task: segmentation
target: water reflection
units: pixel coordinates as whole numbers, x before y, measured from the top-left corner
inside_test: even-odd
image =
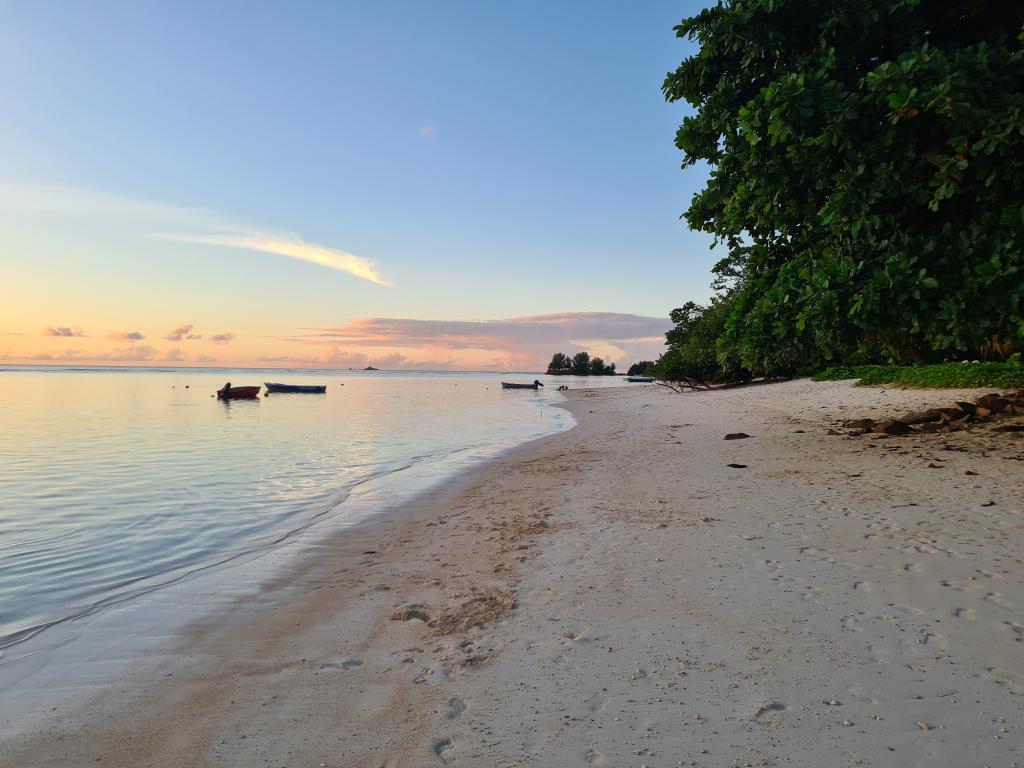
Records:
[[[164,584],[182,574],[266,546],[331,510],[356,483],[381,475],[400,484],[403,468],[443,459],[468,448],[510,444],[563,428],[568,417],[551,403],[560,398],[553,388],[502,392],[499,376],[480,374],[411,374],[347,372],[268,372],[153,370],[6,369],[0,379],[0,600],[0,640],[36,626]],[[228,380],[328,384],[327,395],[275,394],[268,398],[223,400],[210,396]],[[619,385],[617,377],[588,381],[597,385]]]

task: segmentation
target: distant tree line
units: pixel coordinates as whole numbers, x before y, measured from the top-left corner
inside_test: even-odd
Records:
[[[571,357],[563,353],[554,354],[547,370],[548,375],[573,375],[582,376],[615,375],[615,363],[606,365],[601,357],[590,357],[589,353],[582,351]]]
[[[713,269],[715,296],[704,306],[691,302],[673,311],[667,350],[654,368],[657,375],[719,382],[778,375],[840,363],[917,363],[970,359],[1006,359],[1024,344],[1024,3],[999,0],[748,0],[713,4],[676,27],[677,36],[698,42],[699,50],[668,75],[662,90],[668,102],[686,101],[694,108],[675,134],[684,167],[710,165],[711,175],[684,215],[691,228],[710,233],[726,254]]]

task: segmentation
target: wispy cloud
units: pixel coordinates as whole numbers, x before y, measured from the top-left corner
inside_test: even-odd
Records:
[[[59,327],[47,326],[42,331],[42,336],[61,337],[84,337],[85,335],[83,331],[77,327]]]
[[[290,257],[347,273],[382,286],[391,286],[390,282],[379,274],[375,262],[338,249],[306,242],[294,235],[258,233],[202,234],[172,234],[165,233],[152,236],[165,240],[243,249]]]
[[[30,214],[60,215],[87,221],[92,226],[102,223],[118,233],[184,243],[244,249],[297,259],[349,274],[379,285],[391,285],[382,275],[374,261],[331,246],[308,243],[295,233],[251,224],[217,212],[143,200],[136,200],[94,190],[63,186],[0,181],[0,207],[6,211]]]
[[[112,333],[108,336],[111,340],[118,341],[136,342],[146,338],[145,334],[137,331],[121,331]]]
[[[215,334],[210,337],[210,341],[217,344],[226,344],[231,342],[235,337],[234,333],[228,332]]]
[[[166,333],[164,339],[172,341],[180,341],[184,339],[191,340],[197,340],[202,339],[202,334],[193,334],[194,326],[191,324],[184,324]]]

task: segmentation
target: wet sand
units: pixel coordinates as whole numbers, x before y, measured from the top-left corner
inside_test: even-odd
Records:
[[[0,745],[0,764],[7,766],[678,766],[872,765],[1009,766],[1021,761],[1024,681],[1024,436],[987,430],[885,438],[826,435],[843,418],[893,416],[912,408],[946,405],[971,392],[904,391],[796,382],[680,396],[654,386],[568,393],[580,425],[566,433],[535,441],[413,503],[323,542],[303,556],[299,568],[215,616],[207,617],[113,683],[82,692]]]

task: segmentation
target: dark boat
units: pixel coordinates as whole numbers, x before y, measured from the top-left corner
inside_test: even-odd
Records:
[[[327,388],[326,385],[296,385],[276,383],[265,382],[264,387],[268,393],[296,393],[319,394],[325,393]]]
[[[638,383],[650,383],[655,381],[654,377],[646,376],[630,376],[625,379],[629,382]]]
[[[235,387],[228,385],[217,391],[218,399],[250,399],[258,397],[260,390],[260,386],[245,386]]]
[[[538,390],[538,388],[545,386],[536,379],[533,383],[529,384],[515,383],[501,382],[502,389],[527,389]]]

